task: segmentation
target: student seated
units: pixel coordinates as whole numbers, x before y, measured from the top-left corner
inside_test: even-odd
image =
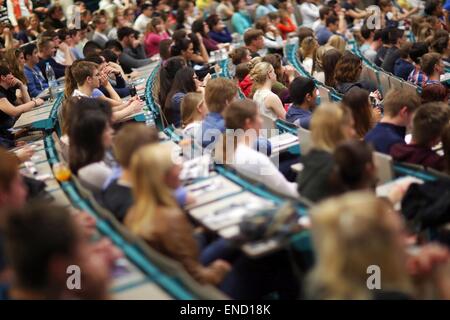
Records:
[[[309,153],[300,157],[304,167],[297,177],[298,189],[299,194],[314,202],[318,201],[330,195],[333,190],[330,190],[329,181],[333,168],[333,152],[337,145],[342,142],[355,137],[354,122],[351,112],[346,106],[332,103],[324,104],[317,108],[313,114],[311,121],[311,136],[313,147]]]
[[[410,90],[404,89],[396,89],[388,92],[383,101],[383,106],[384,114],[380,122],[376,124],[374,128],[367,133],[365,137],[365,141],[372,144],[375,150],[382,153],[389,154],[391,147],[397,143],[404,143],[406,128],[410,125],[413,113],[420,105],[420,97],[416,94],[412,94]]]
[[[428,84],[430,85],[425,85],[422,89],[421,96],[421,100],[422,104],[425,104],[431,102],[442,102],[447,103],[448,101],[449,93],[450,93],[448,89],[444,86],[440,84]]]
[[[260,56],[259,51],[264,49],[265,48],[264,39],[264,33],[262,30],[256,29],[251,28],[251,29],[246,30],[244,34],[244,40],[245,46],[249,51],[252,58],[258,57]]]
[[[352,192],[339,197],[327,200],[314,208],[310,213],[311,219],[313,245],[317,263],[307,277],[306,286],[306,296],[311,299],[351,299],[355,300],[366,299],[375,300],[394,299],[431,298],[429,292],[435,292],[434,298],[444,298],[449,296],[448,272],[438,272],[449,266],[449,255],[446,249],[437,245],[427,245],[415,248],[414,252],[408,251],[404,221],[388,202],[377,198],[373,194],[365,192]],[[369,290],[367,284],[368,266],[375,265],[383,272],[380,278],[380,290]],[[423,287],[432,288],[425,294]]]
[[[41,71],[37,65],[39,61],[38,51],[36,45],[32,43],[27,45],[23,47],[23,51],[24,57],[26,62],[24,66],[24,73],[27,79],[27,83],[28,91],[31,97],[35,97],[39,95],[43,91],[48,88],[48,83]]]
[[[115,63],[111,62],[107,62],[103,55],[89,56],[85,58],[85,61],[96,63],[98,67],[99,73],[106,76],[108,81],[111,85],[114,90],[120,98],[122,98],[130,96],[130,90],[124,77],[123,71],[120,66]],[[101,84],[98,89],[107,97],[112,98],[109,93],[108,89]]]
[[[5,147],[14,147],[14,136],[7,130],[13,127],[16,119],[23,113],[31,110],[35,107],[42,105],[45,102],[39,98],[30,98],[27,87],[20,80],[13,76],[9,68],[3,65],[0,65],[0,137]],[[20,90],[21,94],[20,98],[16,96],[16,90]]]
[[[213,14],[208,17],[205,21],[208,25],[210,32],[209,30],[208,36],[213,40],[219,43],[228,43],[232,42],[232,38],[231,34],[228,29],[218,16],[218,15]]]
[[[159,84],[160,88],[159,93],[158,100],[160,107],[164,107],[167,96],[172,86],[177,71],[185,67],[186,67],[186,61],[181,57],[171,57],[164,62],[161,67],[159,71]]]
[[[331,192],[334,195],[340,195],[350,191],[365,190],[375,192],[377,180],[377,172],[373,156],[373,151],[370,145],[360,140],[349,140],[338,145],[334,151],[333,155],[334,167],[330,178]]]
[[[350,108],[355,122],[355,128],[357,135],[358,139],[363,139],[367,132],[374,127],[377,122],[381,120],[381,109],[377,107],[374,108],[371,104],[369,100],[369,93],[366,89],[354,88],[346,93],[343,98],[342,103]]]
[[[335,68],[334,79],[335,77],[335,89],[344,94],[349,91],[353,88],[357,87],[368,90],[370,93],[377,90],[375,83],[369,82],[364,80],[360,80],[360,77],[362,69],[362,63],[361,59],[352,53],[347,50],[338,61]]]
[[[89,61],[77,60],[71,66],[67,68],[66,73],[65,89],[64,93],[66,98],[73,96],[79,96],[91,98],[97,98],[107,103],[111,108],[113,112],[113,120],[116,121],[127,117],[142,110],[142,102],[137,98],[131,99],[127,102],[124,103],[114,89],[108,80],[108,76],[104,72],[100,73],[99,69],[97,64]],[[98,88],[101,84],[108,92],[111,98],[106,97]]]
[[[183,137],[186,138],[194,139],[197,130],[201,127],[201,123],[206,116],[208,112],[204,99],[203,94],[198,92],[188,92],[184,97],[181,103],[181,122],[183,130]]]
[[[296,183],[288,182],[267,155],[257,151],[253,148],[258,138],[263,123],[257,106],[251,99],[233,101],[224,113],[225,123],[227,129],[221,141],[221,144],[217,145],[215,155],[222,155],[222,161],[230,165],[243,175],[264,184],[266,187],[286,196],[297,198],[298,196]],[[220,153],[217,148],[221,148]]]
[[[231,268],[229,264],[222,260],[216,260],[204,267],[199,261],[200,251],[193,234],[194,230],[185,213],[179,208],[173,195],[173,190],[179,187],[180,183],[179,179],[180,167],[173,162],[172,149],[167,145],[155,145],[142,147],[131,159],[131,180],[135,202],[126,215],[124,223],[132,233],[142,237],[150,246],[164,254],[180,262],[189,274],[200,283],[216,285],[220,284]]]
[[[228,106],[237,95],[238,89],[235,83],[231,80],[223,78],[216,78],[209,81],[208,82],[205,89],[205,102],[208,109],[208,113],[202,122],[200,134],[196,138],[198,144],[212,151],[218,139],[225,130],[225,124],[223,114]]]
[[[146,57],[145,49],[141,42],[138,38],[139,33],[133,29],[129,27],[123,27],[118,29],[117,33],[119,44],[116,48],[119,52],[116,53],[119,57],[120,64],[126,73],[132,72],[132,68],[137,68],[149,65],[152,61],[151,59]],[[108,41],[105,45],[105,48],[108,48]]]
[[[286,119],[287,121],[305,129],[309,129],[311,120],[312,114],[317,105],[317,89],[313,81],[310,79],[302,77],[297,77],[290,85],[289,89],[289,93],[292,100],[292,104],[289,108],[286,115]]]
[[[58,63],[54,58],[57,48],[54,41],[50,38],[43,38],[37,43],[39,58],[39,63],[37,64],[43,74],[46,76],[45,69],[48,62],[53,69],[55,74],[56,79],[64,77],[65,73],[66,66]]]
[[[24,206],[27,200],[27,188],[19,171],[20,160],[12,153],[2,148],[0,148],[0,209],[16,208],[20,208]],[[7,260],[5,255],[4,230],[5,227],[4,222],[4,212],[0,216],[0,299],[2,294],[2,287],[8,285],[11,279],[11,273],[8,267]]]
[[[98,198],[100,203],[112,213],[118,220],[122,222],[127,212],[133,203],[131,188],[130,166],[131,158],[138,149],[144,146],[158,141],[158,136],[156,131],[141,124],[129,124],[121,128],[115,136],[113,148],[115,156],[121,168],[121,173],[119,177],[111,182],[106,189],[101,192]]]
[[[406,42],[400,47],[399,52],[399,58],[395,61],[393,74],[398,77],[403,79],[403,80],[407,81],[409,74],[413,71],[415,67],[414,67],[412,59],[410,57],[410,52],[413,45],[412,43]]]
[[[412,139],[409,144],[399,143],[392,146],[390,150],[390,154],[395,161],[405,162],[422,165],[428,167],[438,170],[444,170],[444,159],[431,149],[440,142],[442,133],[445,126],[450,121],[450,112],[447,105],[443,103],[428,103],[418,108],[414,114],[412,122]]]
[[[69,114],[74,117],[70,121],[68,134],[70,143],[69,148],[69,163],[72,173],[76,175],[85,186],[94,192],[100,191],[106,180],[112,173],[112,168],[105,163],[105,151],[112,146],[112,137],[113,133],[112,124],[112,113],[111,109],[106,103],[96,99],[82,98],[76,107],[79,109],[75,115],[73,111]]]
[[[196,92],[200,90],[202,84],[199,80],[193,69],[189,67],[185,67],[185,68],[178,70],[175,76],[171,89],[168,94],[163,111],[166,117],[169,124],[173,124],[177,128],[181,126],[181,104],[186,94],[192,92]]]
[[[250,73],[253,68],[259,63],[263,61],[261,57],[254,57],[256,58],[252,58],[250,62],[246,63],[248,71],[245,76],[244,75],[242,79],[238,78],[239,80],[239,86],[242,92],[246,97],[251,98],[253,97],[255,89],[253,87],[253,80],[251,77]],[[242,75],[245,73],[244,70],[245,69],[242,65]],[[238,74],[239,68],[237,68],[236,70],[237,76]]]
[[[262,60],[262,62],[267,62],[271,64],[275,71],[277,77],[277,81],[273,84],[272,88],[272,92],[278,95],[284,105],[292,102],[290,97],[288,88],[290,84],[299,75],[295,68],[289,65],[283,66],[282,56],[278,54],[267,54]]]
[[[7,213],[6,229],[5,233],[6,253],[14,274],[14,279],[8,295],[9,299],[19,300],[26,299],[107,299],[111,269],[106,255],[95,246],[91,244],[85,236],[80,226],[66,209],[43,204],[31,204],[22,209],[16,209]],[[68,281],[67,267],[71,265],[76,265],[81,269],[82,275],[81,289],[71,290],[67,287]]]
[[[250,76],[253,81],[253,89],[256,89],[253,96],[253,99],[258,106],[260,113],[273,120],[279,119],[285,119],[286,115],[286,112],[280,99],[277,95],[272,92],[272,86],[277,80],[274,68],[268,62],[259,62],[250,72]]]

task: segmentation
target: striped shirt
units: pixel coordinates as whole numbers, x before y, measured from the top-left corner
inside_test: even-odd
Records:
[[[0,24],[3,24],[10,25],[10,21],[8,15],[8,11],[6,7],[4,6],[0,6]]]
[[[408,81],[416,85],[421,87],[425,85],[428,80],[428,78],[425,73],[421,71],[419,67],[417,67],[409,74],[408,79]]]

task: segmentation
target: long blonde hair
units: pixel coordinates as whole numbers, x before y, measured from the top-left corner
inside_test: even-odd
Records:
[[[4,54],[4,57],[7,64],[10,69],[11,73],[17,78],[22,81],[26,86],[27,83],[27,79],[24,73],[24,68],[23,66],[19,64],[19,55],[24,53],[20,49],[14,48],[12,48],[7,50]]]
[[[163,144],[156,144],[143,147],[134,154],[131,160],[131,178],[134,200],[134,204],[126,216],[124,222],[131,232],[145,238],[149,237],[152,231],[152,222],[155,217],[155,213],[158,207],[178,207],[171,189],[166,184],[165,179],[168,172],[174,165],[172,158],[172,149],[169,145]]]
[[[352,116],[351,110],[346,106],[334,103],[326,103],[319,106],[314,112],[311,121],[311,138],[315,148],[326,151],[332,152],[338,144],[348,138],[344,130],[344,127],[351,124]]]
[[[412,294],[412,286],[406,271],[406,253],[397,240],[402,236],[400,231],[392,226],[395,217],[389,215],[396,215],[391,206],[388,202],[378,198],[370,192],[352,192],[337,198],[332,198],[321,203],[311,211],[312,233],[314,248],[316,255],[316,264],[308,278],[308,292],[313,297],[323,299],[371,299],[371,294],[367,286],[368,273],[367,268],[373,264],[382,269],[381,281],[382,290],[392,290],[407,294]]]

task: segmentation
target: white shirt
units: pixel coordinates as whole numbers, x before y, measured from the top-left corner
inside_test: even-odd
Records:
[[[266,106],[265,101],[269,96],[274,96],[278,98],[279,97],[270,90],[266,89],[257,89],[254,94],[253,99],[256,103],[258,106],[260,113],[274,120],[278,118],[274,111],[270,108]]]
[[[12,25],[17,27],[17,19],[20,18],[20,17],[16,17],[14,11],[14,5],[12,0],[7,0],[6,5],[8,12],[8,16]],[[30,17],[30,12],[28,7],[25,5],[25,1],[23,0],[19,0],[19,8],[20,6],[21,17],[26,17]],[[29,0],[29,4],[32,5],[32,1],[30,0]]]
[[[105,182],[108,178],[113,172],[111,168],[106,165],[103,161],[90,164],[79,169],[77,175],[80,180],[86,187],[92,191],[96,192],[101,190]]]
[[[319,18],[318,20],[314,21],[313,25],[312,23],[312,28],[314,32],[315,33],[319,32],[318,31],[321,27],[325,27],[325,26]]]
[[[320,17],[319,12],[319,7],[314,4],[306,2],[305,2],[300,5],[300,10],[302,17],[303,22],[303,26],[310,27],[312,27],[313,23]]]
[[[297,183],[292,183],[286,180],[286,179],[267,156],[241,143],[237,147],[234,154],[234,158],[231,166],[241,174],[261,183],[270,189],[284,195],[297,198],[299,195],[297,189]]]
[[[281,36],[282,35],[277,35],[276,37],[273,33],[269,32],[263,36],[265,48],[278,49],[282,49],[283,47],[283,40]]]
[[[310,74],[312,73],[313,63],[313,59],[308,57],[304,59],[302,63],[301,63],[305,70]]]
[[[319,72],[316,72],[316,70],[313,74],[313,78],[314,78],[320,82],[323,83],[325,82],[325,76],[323,71]]]
[[[54,58],[56,62],[58,62],[60,64],[66,65],[66,54],[62,51],[59,49],[58,49]],[[75,60],[74,57],[73,58],[72,56],[73,60]]]
[[[136,20],[133,27],[136,30],[142,33],[144,33],[146,30],[148,24],[151,20],[152,19],[148,17],[143,14],[140,14]]]
[[[182,147],[183,153],[183,157],[186,159],[192,159],[202,155],[202,149],[201,144],[198,143],[199,139],[201,140],[202,134],[202,130],[201,121],[196,121],[189,124],[183,129],[182,134],[184,140],[190,140],[190,143],[185,145]]]

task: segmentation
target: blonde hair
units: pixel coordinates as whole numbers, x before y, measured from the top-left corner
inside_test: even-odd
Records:
[[[346,48],[346,43],[344,39],[340,36],[336,35],[332,35],[326,44],[327,45],[335,48],[342,53],[344,53]]]
[[[346,106],[334,103],[326,103],[319,106],[314,112],[311,121],[311,138],[315,148],[326,151],[332,152],[339,143],[347,139],[346,135],[344,131],[344,126],[349,125],[352,119],[352,114],[350,109]]]
[[[315,71],[323,71],[323,57],[326,52],[334,48],[328,45],[323,45],[325,46],[321,46],[316,50],[315,55],[315,60],[314,58],[315,64]]]
[[[250,71],[259,63],[262,62],[263,58],[261,57],[255,57],[251,59],[247,64],[248,67]]]
[[[367,286],[367,268],[372,265],[377,265],[382,269],[381,286],[384,290],[393,290],[407,294],[412,292],[412,287],[405,269],[405,257],[398,243],[398,239],[400,231],[393,228],[388,220],[396,214],[388,202],[378,198],[371,192],[350,192],[338,198],[329,199],[321,203],[311,211],[310,215],[312,223],[312,237],[317,260],[314,268],[308,278],[308,290],[312,297],[323,299],[368,299],[372,298]]]
[[[303,59],[309,56],[313,58],[314,58],[315,54],[316,49],[317,51],[318,45],[317,40],[313,39],[315,38],[310,36],[302,40],[300,48],[301,54],[301,55]]]
[[[250,76],[253,81],[253,88],[258,89],[258,87],[260,87],[265,83],[268,78],[268,73],[275,68],[269,63],[267,62],[258,62],[250,72]]]
[[[237,95],[238,91],[238,87],[236,83],[230,79],[220,77],[209,80],[206,86],[204,96],[205,102],[209,111],[214,112],[221,113],[233,99]]]
[[[172,158],[172,148],[166,144],[153,144],[141,148],[134,154],[131,160],[131,178],[134,200],[134,204],[126,216],[124,222],[131,232],[147,239],[152,234],[152,222],[155,217],[155,213],[158,207],[178,207],[171,189],[166,185],[165,178],[168,172],[174,165]]]
[[[190,92],[185,95],[182,101],[181,105],[181,109],[182,127],[186,127],[187,125],[191,123],[195,120],[195,116],[199,114],[197,108],[200,104],[204,102],[202,94],[197,92]]]
[[[22,65],[19,64],[19,55],[24,53],[19,49],[15,48],[11,48],[11,49],[6,50],[4,54],[4,58],[12,74],[26,85],[27,83],[27,79],[24,73],[24,69]]]

